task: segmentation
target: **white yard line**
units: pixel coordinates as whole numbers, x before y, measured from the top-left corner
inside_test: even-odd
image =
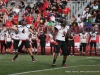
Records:
[[[18,73],[12,74],[8,74],[11,75],[18,75],[31,73],[35,72],[39,72],[48,71],[61,69],[68,68],[78,67],[83,66],[96,66],[100,65],[100,64],[96,65],[82,65],[72,66],[64,67],[54,68],[41,70],[31,71]]]

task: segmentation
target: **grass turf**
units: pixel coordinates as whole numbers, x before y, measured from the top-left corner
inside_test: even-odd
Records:
[[[36,55],[34,56],[36,60],[36,62],[35,63],[31,61],[31,57],[28,55],[19,55],[19,56],[15,62],[13,62],[11,61],[14,55],[0,55],[0,75],[13,75],[11,74],[18,75],[74,75],[72,74],[77,75],[92,75],[90,74],[95,75],[100,75],[100,57],[79,56],[68,56],[67,62],[66,62],[68,66],[67,67],[63,67],[61,66],[62,62],[62,56],[59,56],[56,63],[57,66],[55,67],[50,66],[52,65],[53,56],[45,55]]]

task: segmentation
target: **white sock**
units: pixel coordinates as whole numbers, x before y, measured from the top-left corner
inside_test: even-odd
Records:
[[[37,49],[34,50],[37,52]]]
[[[58,55],[60,56],[60,52]]]
[[[34,48],[32,48],[32,52],[34,52]]]

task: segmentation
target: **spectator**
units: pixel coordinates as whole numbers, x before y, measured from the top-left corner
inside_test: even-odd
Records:
[[[77,20],[75,16],[76,15],[73,15],[70,21],[70,25],[71,24]]]
[[[85,29],[88,30],[90,32],[92,28],[92,26],[91,19],[88,19],[88,22],[86,24],[87,28]]]
[[[98,8],[99,8],[97,3],[95,3],[93,7],[94,10],[98,10]]]
[[[7,13],[9,17],[12,17],[13,12],[12,11],[11,7],[8,7],[7,9]]]
[[[78,23],[79,31],[82,31],[84,28],[84,24],[82,20],[81,19]]]
[[[2,5],[2,10],[1,8],[2,13],[5,13],[7,9],[3,6]]]
[[[3,14],[0,10],[0,22],[2,25],[3,21]]]
[[[20,11],[19,6],[16,5],[13,9],[13,13],[15,13],[19,14]]]
[[[5,24],[8,19],[8,14],[5,12],[3,16],[3,24]]]
[[[75,51],[74,48],[75,45],[74,38],[75,37],[74,32],[71,32],[70,35],[70,37],[68,37],[68,42],[69,54],[70,55],[74,56]],[[71,54],[71,52],[72,52],[72,53]]]
[[[80,19],[82,18],[80,14],[79,13],[77,18],[76,16],[76,19],[77,23],[82,20]]]
[[[64,17],[67,17],[68,13],[69,15],[70,9],[67,5],[63,10]]]
[[[10,20],[11,19],[8,19],[5,24],[7,28],[8,27],[9,28],[10,26],[11,28],[13,24],[12,23]]]
[[[99,11],[96,17],[96,22],[99,23],[100,23],[100,11]]]
[[[51,30],[49,29],[53,30],[54,26],[54,21],[53,23],[50,19],[49,21],[48,24],[48,30]]]
[[[63,0],[62,3],[63,8],[67,5],[68,1],[69,0]]]
[[[55,22],[55,17],[53,13],[50,18],[51,21],[54,22]]]
[[[45,51],[46,41],[46,36],[41,30],[39,37],[38,37],[40,41],[41,50],[41,54],[44,55],[45,55]]]
[[[27,25],[28,25],[32,26],[33,24],[34,19],[32,15],[33,14],[29,14],[26,19],[27,21]]]
[[[20,9],[22,10],[25,6],[25,2],[26,1],[22,0],[20,2]]]
[[[7,7],[9,0],[4,0],[4,2],[6,5]]]
[[[3,5],[3,1],[1,0],[0,1],[0,9],[1,9]]]
[[[12,0],[11,3],[12,6],[14,6],[16,2],[16,0]]]
[[[27,5],[25,9],[26,11],[27,9],[28,13],[31,13],[31,6],[29,5]]]
[[[14,15],[12,17],[12,21],[13,25],[18,25],[19,24],[18,19],[19,18],[18,14],[14,13]]]

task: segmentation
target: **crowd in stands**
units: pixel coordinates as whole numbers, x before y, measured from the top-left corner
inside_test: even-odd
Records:
[[[9,26],[16,25],[21,25],[22,18],[26,20],[28,25],[34,26],[34,27],[38,32],[42,30],[43,31],[46,33],[48,32],[52,32],[53,27],[59,22],[62,23],[63,21],[67,21],[67,16],[70,15],[70,9],[67,5],[67,4],[70,0],[38,0],[31,8],[30,3],[27,4],[27,1],[28,0],[0,0],[0,26],[7,26],[11,25]],[[100,23],[100,16],[99,18],[100,12],[100,1],[98,0],[91,0],[91,1],[84,10],[82,14],[78,14],[78,17],[77,15],[76,17],[74,13],[72,18],[71,18],[69,26],[70,26],[70,31],[75,31],[73,32],[77,33],[81,32],[82,29],[90,31],[91,30],[95,27],[99,27],[97,28],[99,31],[100,27],[100,24],[96,24],[99,23]],[[80,1],[78,0],[72,0],[73,1]],[[10,3],[10,6],[8,6],[8,3]],[[83,0],[81,1],[86,1],[84,0]],[[21,15],[18,14],[21,13]],[[21,18],[20,20],[18,19]],[[26,3],[27,5],[26,7]]]
[[[13,1],[8,0],[0,0],[0,5],[1,3],[0,9],[1,7],[0,12],[0,25],[3,26],[21,25],[21,22],[23,19],[26,20],[28,25],[34,26],[34,29],[35,27],[37,31],[46,30],[48,31],[53,29],[54,25],[55,25],[55,21],[60,20],[58,21],[63,21],[63,19],[66,19],[68,14],[69,14],[70,10],[70,9],[67,5],[66,7],[68,0],[62,0],[64,1],[56,0],[38,0],[33,6],[32,8],[29,3],[27,6],[24,5],[28,4],[23,0],[11,0]],[[9,2],[10,1],[10,6],[7,6],[7,5]],[[21,13],[21,17],[20,15],[19,13]],[[21,18],[21,20],[18,19]]]
[[[98,32],[100,32],[100,0],[91,0],[91,2],[87,5],[82,14],[78,14],[78,16],[75,16],[73,13],[73,16],[70,22],[70,23],[72,26],[72,30],[76,32],[77,33],[82,31],[83,30],[90,31],[94,29]]]

